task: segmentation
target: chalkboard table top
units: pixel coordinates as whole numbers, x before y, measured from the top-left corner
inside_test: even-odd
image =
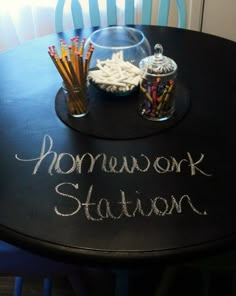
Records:
[[[234,156],[236,149],[234,138],[235,126],[236,94],[234,84],[236,80],[236,44],[231,41],[207,34],[181,29],[152,26],[137,26],[147,36],[152,48],[158,41],[165,49],[165,54],[175,60],[178,65],[178,76],[185,98],[182,114],[174,124],[162,129],[159,123],[152,123],[151,132],[139,135],[135,129],[135,137],[129,137],[126,130],[132,115],[127,113],[111,125],[109,120],[111,116],[101,118],[100,127],[104,125],[109,135],[113,135],[112,129],[120,132],[118,138],[96,136],[96,125],[87,118],[89,134],[65,123],[58,115],[57,96],[61,88],[61,79],[47,52],[48,45],[57,44],[60,37],[67,39],[76,35],[87,37],[91,30],[74,31],[42,37],[0,54],[0,152],[1,156],[0,175],[0,235],[4,239],[29,250],[68,261],[128,263],[152,262],[202,254],[231,246],[236,241],[236,199],[234,187],[236,162]],[[111,102],[114,114],[120,101]],[[153,124],[157,125],[156,133]]]

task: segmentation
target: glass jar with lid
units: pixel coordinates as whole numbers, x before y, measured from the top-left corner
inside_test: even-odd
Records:
[[[149,120],[156,121],[163,121],[168,119],[174,114],[175,108],[175,98],[173,95],[175,89],[175,85],[177,74],[177,65],[174,60],[163,55],[163,48],[161,44],[156,44],[154,48],[154,55],[142,59],[139,65],[141,72],[140,93],[140,97],[138,109],[139,113],[145,118]]]

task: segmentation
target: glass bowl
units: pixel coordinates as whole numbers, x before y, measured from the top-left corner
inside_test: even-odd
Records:
[[[122,26],[113,26],[109,27],[103,28],[93,32],[86,41],[85,48],[92,46],[93,48],[93,52],[90,63],[89,70],[88,80],[97,87],[102,90],[109,93],[120,96],[129,94],[138,88],[141,75],[139,65],[140,61],[151,54],[151,48],[149,43],[142,31],[135,28]]]

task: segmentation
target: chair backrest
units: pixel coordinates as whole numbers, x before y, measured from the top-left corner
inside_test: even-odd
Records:
[[[82,6],[80,2],[83,0],[71,0],[71,11],[75,30],[84,27],[84,22]],[[159,0],[159,7],[157,13],[157,25],[163,26],[167,26],[170,6],[170,0]],[[101,26],[100,15],[99,4],[98,0],[84,0],[88,2],[91,26]],[[107,25],[117,25],[117,9],[116,0],[106,0]],[[135,0],[125,0],[124,21],[126,25],[135,24]],[[153,0],[143,0],[141,12],[142,12],[141,19],[141,24],[151,24],[152,12],[153,4]],[[63,13],[65,2],[65,0],[58,0],[57,3],[55,13],[55,24],[56,32],[63,32]],[[177,8],[178,16],[178,27],[182,28],[186,28],[187,16],[185,0],[175,0]]]

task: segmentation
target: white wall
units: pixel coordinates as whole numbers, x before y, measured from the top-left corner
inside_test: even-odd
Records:
[[[187,12],[188,19],[187,22],[187,28],[192,30],[196,30],[198,31],[202,29],[203,32],[215,35],[236,41],[236,0],[186,0]],[[176,9],[175,0],[171,0],[171,8],[169,22],[169,26],[176,26],[177,18],[177,14]]]
[[[199,31],[201,26],[202,9],[203,1],[204,0],[185,0],[187,9],[187,28],[193,30],[195,30]],[[175,0],[171,0],[170,3],[170,13],[168,23],[169,26],[176,27],[178,23],[177,11],[176,2]],[[159,0],[153,0],[153,11],[152,20],[153,24],[156,24],[156,16],[158,9],[159,4]]]
[[[203,27],[202,31],[208,33],[219,36],[236,41],[236,0],[205,0],[204,12],[203,19]]]

